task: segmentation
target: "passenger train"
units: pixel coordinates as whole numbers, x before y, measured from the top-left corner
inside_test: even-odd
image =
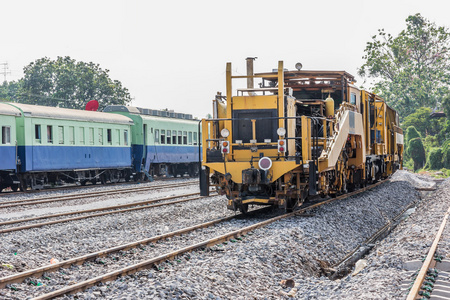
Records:
[[[192,176],[198,174],[199,166],[198,162],[199,146],[198,120],[194,120],[191,115],[145,109],[128,106],[108,106],[101,112],[69,109],[12,103],[0,103],[1,144],[0,149],[0,191],[10,186],[13,190],[41,189],[46,185],[74,182],[81,184],[103,182],[116,182],[122,179],[146,180],[156,176],[175,176],[187,173]]]
[[[317,195],[334,197],[389,176],[397,169],[402,168],[403,146],[403,133],[400,127],[398,113],[387,105],[381,97],[357,87],[353,76],[345,71],[304,71],[299,63],[296,70],[289,71],[284,68],[282,60],[278,64],[278,68],[271,72],[253,74],[253,58],[247,58],[247,75],[232,75],[231,62],[226,65],[226,97],[219,93],[213,103],[213,119],[202,119],[202,166],[200,174],[201,195],[209,195],[209,187],[214,185],[220,194],[227,195],[227,208],[246,212],[250,204],[278,206],[287,210],[293,210],[309,197]],[[247,79],[247,86],[233,91],[232,82],[236,79]],[[260,80],[260,87],[254,88],[254,79]]]

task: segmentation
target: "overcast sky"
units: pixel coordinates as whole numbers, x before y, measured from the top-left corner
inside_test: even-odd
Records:
[[[255,72],[265,72],[277,67],[278,60],[284,60],[285,68],[294,69],[295,62],[302,62],[304,70],[344,70],[356,76],[357,68],[363,64],[362,58],[366,44],[380,27],[395,35],[405,28],[405,20],[408,15],[418,13],[440,25],[450,27],[450,0],[331,1],[327,0],[315,1],[267,1],[263,0],[191,1],[82,0],[72,1],[53,0],[2,1],[0,56],[0,63],[7,62],[11,73],[7,75],[7,80],[17,80],[23,76],[22,69],[31,62],[46,56],[54,60],[58,56],[69,56],[78,61],[98,63],[104,69],[109,69],[111,78],[122,82],[133,98],[132,105],[156,109],[167,108],[201,117],[211,112],[211,102],[217,91],[225,92],[225,62],[233,62],[233,74],[246,74],[245,57],[259,57],[255,62]]]

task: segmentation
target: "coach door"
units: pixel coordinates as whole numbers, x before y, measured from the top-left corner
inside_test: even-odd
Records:
[[[144,124],[143,127],[143,148],[142,165],[146,166],[145,165],[145,161],[147,153],[147,124]]]

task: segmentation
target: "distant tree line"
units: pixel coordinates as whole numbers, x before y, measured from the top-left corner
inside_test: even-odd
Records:
[[[439,26],[420,15],[410,15],[406,20],[406,28],[395,37],[381,29],[372,38],[367,44],[363,58],[365,61],[358,72],[363,78],[375,78],[373,92],[379,94],[386,100],[388,104],[399,112],[405,136],[405,154],[404,159],[405,165],[416,170],[423,168],[433,170],[444,168],[450,169],[450,148],[448,141],[450,137],[450,32],[448,28]],[[431,117],[432,112],[445,110],[446,117],[436,119]]]
[[[4,82],[0,86],[0,100],[5,101],[69,108],[84,109],[85,104],[89,101],[94,99],[98,101],[101,109],[110,104],[119,104],[123,105],[129,103],[131,99],[128,89],[124,87],[120,81],[111,79],[109,75],[109,70],[102,69],[99,64],[91,63],[79,62],[67,56],[52,60],[46,57],[37,60],[24,67],[24,77],[16,81]]]

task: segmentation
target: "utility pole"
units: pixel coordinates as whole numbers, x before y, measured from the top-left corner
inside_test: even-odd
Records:
[[[1,65],[3,70],[0,73],[0,74],[4,75],[4,82],[6,82],[6,76],[7,74],[11,74],[11,71],[7,71],[9,70],[8,63],[6,62],[4,63],[0,63],[0,67]]]

